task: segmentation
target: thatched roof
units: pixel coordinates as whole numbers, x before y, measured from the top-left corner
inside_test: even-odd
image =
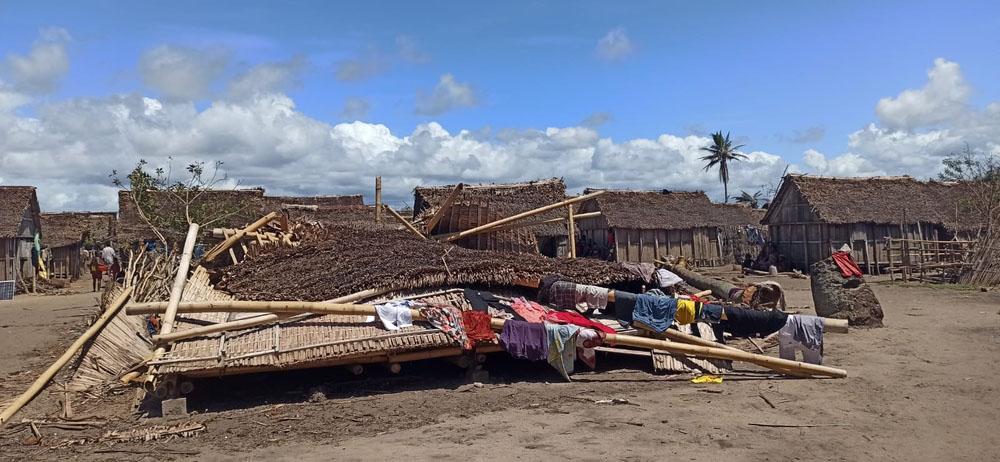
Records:
[[[961,203],[966,192],[964,184],[934,181],[920,181],[908,176],[858,178],[813,176],[797,174],[785,175],[779,192],[764,218],[766,224],[775,219],[782,200],[792,190],[797,191],[808,204],[820,222],[835,224],[862,223],[890,224],[919,222],[941,224],[952,229],[972,229],[975,221],[962,212]]]
[[[314,209],[294,208],[286,209],[290,219],[298,221],[324,224],[339,223],[374,223],[375,219],[375,209],[373,206],[361,205],[345,205],[341,206],[318,206]],[[387,213],[385,219],[392,220]]]
[[[45,213],[41,214],[42,227],[44,231],[43,245],[53,248],[78,244],[85,241],[100,242],[105,241],[113,237],[115,228],[115,212],[64,212],[60,213]]]
[[[550,179],[519,183],[479,185],[465,185],[454,204],[474,206],[480,206],[492,216],[505,217],[561,201],[566,199],[566,186],[562,179],[552,178]],[[456,185],[445,185],[447,186],[417,187],[414,191],[414,218],[425,218],[433,214],[445,201]],[[563,225],[557,224],[530,228],[538,236],[565,235],[566,231]],[[559,209],[536,216],[537,219],[557,218],[565,214]]]
[[[751,224],[759,224],[759,218],[754,217],[756,212],[742,206],[713,204],[704,192],[636,191],[609,190],[593,199],[597,205],[596,210],[601,212],[609,227],[627,229],[659,229],[666,230]],[[584,193],[591,193],[597,190],[586,189]]]
[[[35,187],[27,186],[0,186],[0,238],[10,238],[18,236],[21,224],[26,210],[30,209],[35,219],[36,223],[40,223],[39,214],[40,214]]]
[[[576,282],[601,285],[638,282],[638,278],[620,264],[591,259],[557,259],[535,255],[471,250],[431,240],[421,240],[405,230],[340,224],[327,227],[325,235],[306,241],[294,248],[278,248],[224,269],[218,287],[234,294],[240,299],[275,300],[326,300],[369,289],[392,288],[420,289],[461,285],[481,285],[508,286],[517,278],[538,278],[548,274],[558,273]]]
[[[264,196],[265,205],[268,209],[268,211],[281,209],[284,205],[315,205],[323,207],[358,206],[364,205],[363,196],[359,195],[319,196]]]

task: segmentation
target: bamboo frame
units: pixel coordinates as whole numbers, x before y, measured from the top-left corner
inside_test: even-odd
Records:
[[[205,254],[201,261],[206,262],[211,262],[220,255],[242,239],[248,233],[253,232],[270,222],[270,221],[279,217],[278,212],[271,212],[239,231],[229,237]]]
[[[0,415],[0,427],[7,423],[11,417],[38,395],[49,381],[66,365],[87,342],[101,331],[126,303],[132,294],[132,286],[122,292],[108,307],[100,317],[51,365],[37,378],[27,390],[23,393],[7,408]]]
[[[618,334],[606,334],[607,343],[657,350],[663,350],[669,353],[686,355],[699,358],[723,359],[749,362],[787,375],[810,376],[821,376],[837,378],[847,377],[847,372],[842,369],[787,360],[722,348],[689,344]],[[349,315],[377,315],[375,306],[365,304],[345,304],[322,302],[278,301],[225,301],[223,302],[197,302],[181,303],[177,308],[179,312],[189,313],[206,312],[267,312],[290,313],[304,312]],[[126,306],[127,314],[151,314],[162,312],[165,308],[162,303],[145,303]],[[502,330],[505,320],[493,319],[491,325],[494,330]],[[424,320],[418,310],[410,310],[413,320]]]

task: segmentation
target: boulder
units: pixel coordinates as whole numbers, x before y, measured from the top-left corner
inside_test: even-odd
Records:
[[[844,278],[835,262],[830,258],[815,263],[810,267],[812,295],[817,316],[840,319],[847,319],[850,326],[875,327],[883,327],[883,311],[880,304],[871,288],[863,279],[855,277],[849,278]]]

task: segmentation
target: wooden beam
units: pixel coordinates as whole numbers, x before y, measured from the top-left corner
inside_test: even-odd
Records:
[[[562,207],[570,205],[599,196],[606,191],[598,191],[593,193],[576,197],[521,213],[473,228],[472,229],[460,232],[449,237],[445,240],[450,242],[471,235],[488,230],[532,216]]]
[[[567,230],[568,238],[568,256],[571,258],[576,258],[576,243],[574,214],[574,210],[572,204],[567,207],[567,220],[568,226]]]
[[[248,233],[253,232],[269,223],[280,216],[277,212],[271,212],[249,225],[243,229],[238,231],[224,240],[224,241],[206,253],[201,262],[210,262],[228,250],[232,246],[244,238]]]
[[[380,175],[375,178],[375,216],[377,224],[382,222],[381,206],[382,208],[382,179]]]
[[[446,199],[430,219],[425,225],[425,232],[430,234],[438,223],[449,209],[465,186],[461,182],[455,186]]]
[[[408,229],[416,235],[425,240],[428,238],[424,235],[411,223],[388,206],[383,206],[393,217],[401,223]]]

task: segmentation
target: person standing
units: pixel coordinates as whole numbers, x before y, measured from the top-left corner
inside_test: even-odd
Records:
[[[113,265],[117,257],[116,252],[109,242],[108,242],[101,252],[101,256],[105,263],[109,266]]]

